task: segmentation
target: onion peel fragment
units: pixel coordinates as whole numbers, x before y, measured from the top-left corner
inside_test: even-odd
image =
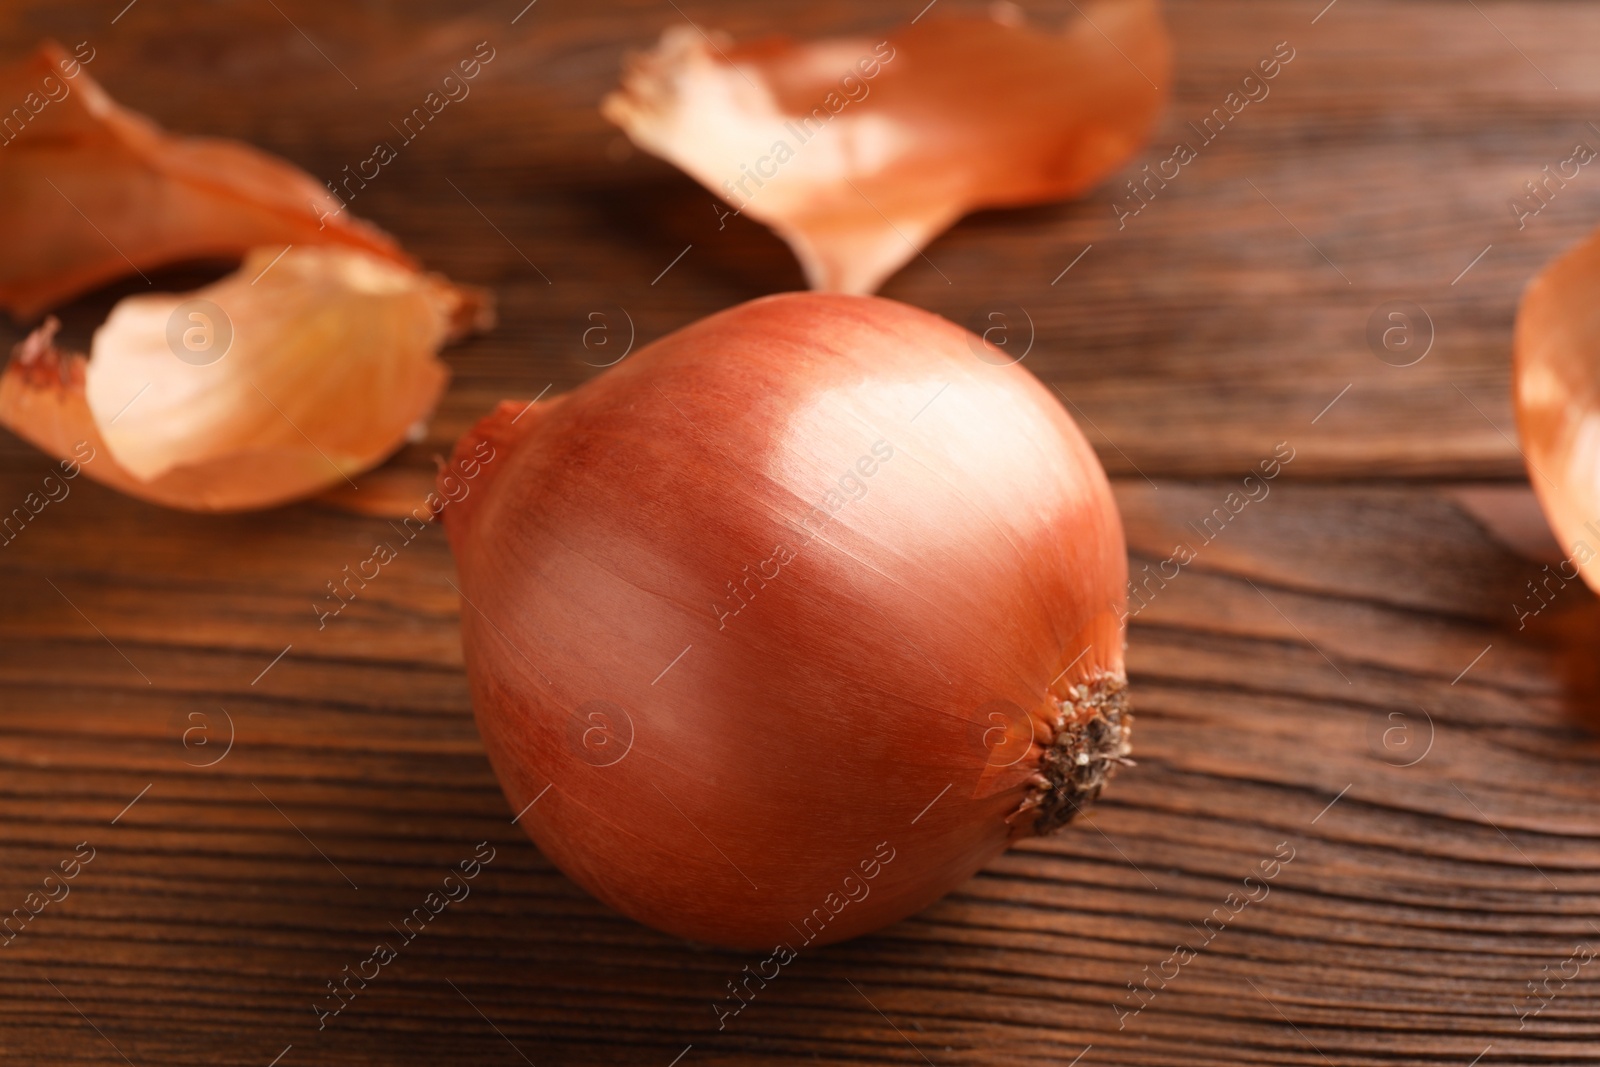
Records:
[[[1081,16],[1055,33],[1026,25],[1014,4],[994,4],[987,15],[929,16],[876,43],[867,38],[796,42],[778,37],[736,46],[726,35],[703,36],[695,27],[670,27],[654,50],[629,57],[619,89],[606,97],[600,110],[642,148],[675,164],[740,211],[770,226],[792,247],[812,288],[869,294],[945,229],[971,210],[1062,200],[1086,191],[1127,160],[1150,133],[1166,95],[1172,49],[1155,0],[1106,0],[1080,8]]]
[[[1585,241],[1556,259],[1529,283],[1521,302],[1515,326],[1513,391],[1517,422],[1532,485],[1561,548],[1591,588],[1600,593],[1600,307],[1594,296],[1600,285],[1600,229]]]
[[[250,254],[238,272],[192,293],[139,295],[122,300],[95,334],[89,358],[63,353],[52,341],[57,324],[53,318],[18,346],[0,381],[0,423],[59,459],[73,457],[84,442],[97,456],[82,467],[91,477],[135,497],[189,511],[231,511],[277,505],[347,483],[397,450],[430,414],[449,377],[436,352],[441,345],[493,320],[486,295],[351,249],[307,247],[285,252],[261,248]],[[215,351],[185,349],[190,337],[216,345]]]
[[[49,308],[118,278],[186,261],[240,258],[253,247],[340,244],[411,266],[411,261],[388,234],[348,213],[324,185],[293,165],[241,142],[219,138],[189,138],[168,133],[146,117],[117,104],[60,45],[46,41],[28,58],[0,71],[0,100],[20,105],[4,116],[4,143],[0,145],[0,231],[6,234],[7,254],[0,263],[0,307],[27,321]]]

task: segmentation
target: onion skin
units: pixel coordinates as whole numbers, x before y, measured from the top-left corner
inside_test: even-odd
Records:
[[[468,492],[442,512],[460,573],[465,658],[479,730],[519,822],[561,870],[602,900],[644,923],[698,941],[748,948],[840,941],[917,912],[971,875],[1014,840],[1070,818],[1041,761],[1058,735],[1068,756],[1107,728],[1087,704],[1113,703],[1111,739],[1073,764],[1091,780],[1068,784],[1072,802],[1089,799],[1127,750],[1122,694],[1126,559],[1122,528],[1102,467],[1058,401],[1023,368],[980,359],[981,341],[946,320],[884,299],[791,293],[739,305],[660,339],[572,393],[531,406],[507,400],[460,442],[440,481],[480,464]],[[744,582],[745,608],[731,615],[730,581]]]
[[[449,377],[437,353],[440,346],[494,321],[489,296],[358,251],[330,246],[254,250],[237,272],[190,294],[138,294],[123,298],[96,332],[90,357],[60,350],[53,343],[59,321],[53,317],[17,346],[0,377],[0,424],[58,459],[96,457],[82,467],[88,477],[142,500],[188,511],[227,512],[273,507],[319,493],[379,464],[405,444],[411,428],[429,416]],[[178,358],[169,326],[186,306],[210,304],[205,316],[231,324],[230,344],[221,356],[199,365]]]
[[[1513,378],[1514,405],[1530,481],[1568,562],[1562,562],[1561,573],[1570,579],[1574,567],[1593,591],[1600,592],[1600,309],[1594,298],[1600,283],[1600,230],[1556,259],[1527,285],[1516,320]]]
[[[233,139],[181,137],[162,129],[147,117],[120,105],[56,42],[46,40],[28,59],[0,68],[0,97],[13,106],[38,93],[45,79],[54,79],[67,95],[46,104],[0,153],[0,231],[6,234],[6,255],[0,258],[0,306],[23,322],[80,294],[131,274],[193,260],[241,258],[258,246],[340,245],[416,269],[391,236],[345,212],[343,204],[318,180],[284,160]]]
[[[934,7],[886,36],[795,41],[780,37],[742,42],[690,25],[672,24],[652,51],[628,57],[620,87],[603,100],[600,111],[639,147],[678,166],[729,205],[729,210],[767,224],[792,247],[812,289],[869,294],[962,216],[974,210],[1048,202],[1079,196],[1124,165],[1153,132],[1171,86],[1171,44],[1157,0],[1087,0],[1055,29],[1030,24],[1019,6],[1005,1],[963,13]]]

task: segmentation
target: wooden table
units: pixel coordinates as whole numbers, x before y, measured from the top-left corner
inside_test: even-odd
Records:
[[[1085,824],[1015,849],[932,909],[875,936],[807,953],[722,1032],[710,1007],[748,958],[668,939],[609,912],[558,874],[513,825],[470,718],[448,551],[439,530],[419,539],[322,631],[311,608],[328,578],[368,552],[383,523],[316,504],[219,519],[159,511],[83,481],[0,552],[0,909],[10,910],[85,841],[95,858],[0,954],[0,1062],[26,1064],[740,1064],[785,1062],[983,1064],[1569,1064],[1600,1057],[1600,836],[1598,602],[1576,584],[1523,630],[1513,608],[1538,570],[1536,538],[1507,532],[1529,502],[1508,399],[1510,324],[1525,279],[1600,219],[1600,173],[1586,169],[1521,230],[1506,202],[1580,141],[1600,147],[1600,4],[1211,0],[1167,5],[1178,48],[1175,98],[1146,163],[1284,40],[1297,58],[1140,216],[1117,229],[1108,185],[1079,203],[969,217],[883,291],[961,322],[994,301],[1028,308],[1038,334],[1027,365],[1070,398],[1117,483],[1136,569],[1159,560],[1281,441],[1296,459],[1136,617],[1129,638],[1138,754]],[[501,327],[448,354],[455,378],[428,438],[395,462],[418,471],[498,398],[571,388],[595,373],[579,340],[588,311],[622,306],[647,340],[729,304],[802,284],[786,248],[744,219],[718,230],[709,195],[669,166],[634,151],[595,111],[624,54],[686,18],[736,32],[846,33],[903,23],[921,2],[572,0],[377,3],[11,0],[0,35],[9,58],[47,35],[98,49],[92,72],[122,100],[178,130],[244,137],[327,179],[358,160],[480,40],[496,49],[477,84],[352,203],[440,271],[498,291]],[[496,851],[484,877],[321,1033],[312,1004],[481,840]],[[1393,299],[1422,304],[1436,331],[1428,357],[1404,368],[1378,360],[1366,341],[1369,315]],[[1280,848],[1295,857],[1192,961],[1167,961]],[[0,501],[19,501],[48,471],[46,458],[3,434]],[[86,337],[114,293],[68,307],[69,336]],[[1175,975],[1126,1017],[1148,968]],[[1528,984],[1548,977],[1555,994],[1536,1016]],[[1028,4],[1041,19],[1072,15],[1066,2]]]

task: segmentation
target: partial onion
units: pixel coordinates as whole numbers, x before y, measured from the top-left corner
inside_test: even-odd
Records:
[[[1150,134],[1167,93],[1171,47],[1155,0],[1087,0],[1062,30],[1029,27],[1015,4],[994,3],[984,15],[946,15],[936,10],[887,36],[800,42],[774,38],[741,45],[686,25],[669,28],[654,51],[630,57],[620,89],[603,100],[602,112],[642,148],[672,162],[742,213],[768,224],[793,248],[812,288],[869,294],[961,216],[977,209],[1062,200],[1083,193],[1124,163]]]
[[[324,246],[290,250],[262,249],[249,256],[238,272],[193,293],[140,295],[121,300],[95,335],[89,358],[62,352],[53,344],[53,318],[20,345],[0,378],[0,423],[59,459],[73,457],[85,446],[98,456],[82,468],[93,478],[138,498],[191,511],[229,511],[272,506],[344,485],[397,450],[430,414],[449,377],[437,349],[469,329],[488,325],[487,296],[355,250]]]
[[[1102,466],[1050,391],[967,332],[936,316],[884,299],[795,293],[742,304],[658,340],[572,393],[540,403],[504,402],[459,443],[439,490],[455,501],[443,514],[460,573],[464,653],[480,732],[513,811],[549,858],[600,899],[644,923],[696,940],[750,948],[840,941],[912,914],[962,882],[1018,837],[1047,832],[1071,818],[1129,752],[1122,649],[1126,562],[1122,529]]]
[[[255,246],[333,244],[354,247],[408,266],[411,262],[388,235],[349,214],[324,185],[292,165],[241,142],[216,138],[185,138],[168,133],[146,117],[118,105],[89,75],[82,62],[48,41],[29,58],[0,71],[0,100],[26,106],[27,124],[6,127],[16,137],[0,147],[0,233],[5,233],[5,256],[0,258],[0,306],[23,319],[120,277],[193,259],[238,259]]]
[[[1600,592],[1600,305],[1595,298],[1600,285],[1600,233],[1599,229],[1584,242],[1555,260],[1526,287],[1515,326],[1514,399],[1518,424],[1530,480],[1561,547],[1590,588]]]

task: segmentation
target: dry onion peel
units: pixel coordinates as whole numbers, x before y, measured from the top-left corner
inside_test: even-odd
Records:
[[[1600,308],[1594,297],[1600,282],[1600,230],[1596,230],[1586,241],[1557,258],[1529,283],[1521,302],[1515,326],[1513,390],[1517,421],[1531,483],[1560,546],[1591,588],[1600,593],[1600,431]]]
[[[48,41],[29,58],[0,72],[0,101],[17,103],[27,118],[18,135],[0,147],[0,230],[6,234],[6,255],[0,263],[0,305],[23,319],[112,280],[188,260],[237,259],[256,246],[342,244],[407,264],[411,263],[390,237],[346,212],[325,186],[294,166],[243,143],[227,139],[178,137],[112,100],[76,60]]]
[[[1058,32],[1027,26],[1014,5],[996,4],[987,15],[929,16],[881,41],[839,39],[800,43],[777,38],[736,46],[722,34],[710,40],[689,26],[670,28],[653,51],[630,57],[619,89],[604,99],[601,112],[642,148],[677,165],[734,207],[769,225],[791,245],[812,288],[869,294],[958,218],[975,209],[1061,200],[1084,192],[1128,159],[1150,132],[1166,95],[1171,47],[1155,0],[1102,0]]]
[[[443,514],[460,573],[464,651],[479,729],[513,811],[551,860],[602,900],[649,925],[703,941],[742,946],[833,941],[870,931],[922,908],[971,875],[1018,836],[1046,832],[1070,818],[1128,753],[1122,627],[1127,559],[1120,521],[1099,461],[1056,399],[1022,368],[985,363],[976,338],[941,318],[885,299],[791,293],[739,305],[654,342],[574,392],[533,405],[508,400],[460,441],[439,490],[474,476],[472,491]]]
[[[449,377],[436,350],[468,329],[488,325],[487,297],[353,249],[321,247],[255,250],[235,274],[192,293],[142,295],[123,299],[95,334],[89,359],[60,352],[52,343],[53,320],[18,347],[0,382],[0,422],[56,457],[70,456],[77,441],[89,441],[103,457],[84,468],[91,476],[141,499],[190,510],[226,511],[273,506],[343,484],[393,453],[431,412]],[[220,357],[202,350],[194,362],[177,355],[188,337],[217,344]],[[232,340],[224,346],[222,329],[231,328]]]

